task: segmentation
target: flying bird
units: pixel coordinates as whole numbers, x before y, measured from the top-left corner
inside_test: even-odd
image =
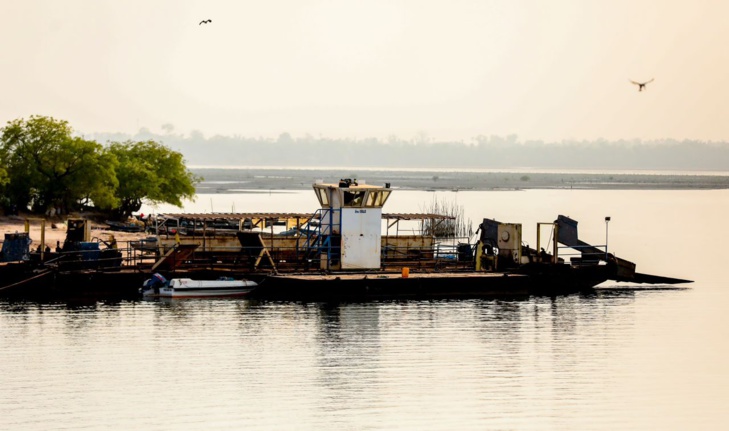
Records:
[[[645,82],[638,82],[630,80],[630,82],[634,84],[639,86],[639,91],[643,91],[648,83],[650,83],[654,81],[654,78],[650,80]]]
[[[208,20],[203,20],[198,24],[201,25],[205,23],[210,23],[213,21],[210,19],[206,19]]]

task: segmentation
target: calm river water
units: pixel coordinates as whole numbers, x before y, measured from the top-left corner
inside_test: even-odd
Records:
[[[574,430],[595,429],[726,429],[729,419],[729,326],[726,240],[729,236],[729,191],[616,191],[542,190],[490,192],[394,192],[384,212],[420,212],[435,197],[462,205],[475,226],[484,217],[524,224],[524,240],[535,245],[536,223],[554,220],[561,213],[580,221],[580,238],[597,245],[606,242],[605,216],[610,216],[608,248],[619,256],[636,262],[641,272],[696,280],[685,289],[615,289],[614,282],[593,296],[536,297],[518,301],[488,300],[334,304],[256,303],[244,300],[202,300],[76,304],[0,303],[0,430],[190,429],[407,430],[499,429]],[[201,195],[185,211],[314,211],[317,204],[312,191],[282,193]]]

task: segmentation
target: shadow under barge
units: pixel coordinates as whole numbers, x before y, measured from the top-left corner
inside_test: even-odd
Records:
[[[507,298],[534,295],[561,295],[593,292],[595,286],[608,280],[668,285],[691,282],[687,280],[636,273],[634,264],[607,252],[607,246],[593,246],[578,239],[576,221],[562,215],[552,223],[538,223],[538,231],[547,226],[554,240],[549,251],[541,247],[538,233],[536,250],[522,243],[520,224],[484,219],[479,227],[480,237],[475,244],[454,241],[449,247],[438,243],[432,233],[413,235],[390,234],[389,228],[401,221],[418,219],[431,228],[452,218],[435,214],[382,214],[381,209],[391,192],[389,188],[342,182],[338,185],[320,184],[313,185],[322,208],[313,214],[295,214],[294,233],[283,235],[255,230],[255,224],[273,220],[292,219],[292,214],[231,214],[214,217],[240,220],[240,229],[218,236],[204,229],[211,215],[185,215],[202,224],[202,238],[168,232],[120,249],[102,240],[92,247],[88,241],[67,241],[64,245],[65,252],[7,262],[0,264],[0,297],[35,300],[135,300],[144,281],[157,272],[168,278],[217,279],[221,277],[244,278],[260,283],[247,297],[260,300],[303,301],[361,301],[403,299]],[[563,249],[571,249],[575,255],[565,260],[560,254],[567,254]],[[388,227],[387,235],[381,235],[383,219]],[[216,242],[229,245],[216,248]]]

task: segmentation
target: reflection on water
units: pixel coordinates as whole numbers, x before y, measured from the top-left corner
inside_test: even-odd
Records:
[[[638,271],[697,280],[689,289],[633,290],[612,284],[594,294],[512,300],[415,301],[336,304],[310,304],[232,300],[202,300],[53,304],[0,302],[0,363],[4,364],[0,386],[0,429],[23,430],[70,429],[317,429],[606,429],[722,429],[729,420],[729,373],[727,369],[729,321],[722,241],[729,237],[729,225],[725,221],[729,191],[583,192],[549,191],[452,193],[474,222],[484,217],[523,223],[525,240],[531,243],[537,221],[551,220],[560,212],[580,220],[580,236],[596,244],[605,236],[603,216],[611,215],[610,250],[638,264]],[[234,207],[274,212],[307,210],[288,201],[315,203],[309,192],[280,199],[256,194]],[[423,192],[400,192],[388,202],[388,212],[410,212],[433,196]],[[225,199],[244,199],[235,195],[225,195]]]
[[[693,311],[685,309],[685,291],[606,291],[587,296],[537,297],[519,301],[488,300],[395,302],[336,304],[258,303],[241,300],[201,300],[130,302],[79,307],[64,304],[0,303],[0,357],[4,365],[0,410],[5,429],[101,429],[105,428],[158,429],[385,429],[551,429],[682,428],[696,423],[715,424],[726,418],[723,409],[715,409],[726,393],[699,394],[692,386],[708,382],[691,377],[692,356],[677,348],[661,366],[642,360],[656,350],[681,341],[675,335],[658,330],[670,319]],[[675,422],[664,415],[683,406],[682,421]],[[660,392],[671,386],[671,396]],[[664,307],[656,313],[655,302]]]

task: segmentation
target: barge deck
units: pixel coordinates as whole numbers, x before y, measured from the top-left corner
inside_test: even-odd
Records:
[[[185,277],[197,280],[214,280],[221,277],[244,278],[254,281],[259,285],[248,297],[260,300],[326,301],[364,301],[385,299],[476,298],[557,295],[590,292],[600,283],[609,280],[670,285],[692,281],[637,273],[635,264],[609,253],[606,246],[593,246],[577,238],[577,221],[561,215],[554,222],[537,224],[537,249],[532,249],[522,241],[521,225],[486,219],[479,225],[480,236],[474,244],[452,239],[451,250],[445,251],[433,232],[405,236],[382,234],[383,226],[390,228],[401,221],[417,219],[416,215],[384,215],[382,208],[392,192],[388,184],[384,187],[360,184],[342,179],[338,184],[313,184],[321,209],[310,215],[302,228],[302,214],[296,214],[295,226],[284,236],[268,235],[246,228],[243,219],[235,236],[226,231],[226,247],[214,249],[215,237],[207,237],[206,215],[191,215],[195,226],[202,225],[202,243],[181,238],[178,231],[173,239],[158,236],[141,246],[130,244],[125,251],[116,248],[117,243],[89,243],[88,224],[79,219],[70,225],[63,251],[28,261],[0,263],[0,297],[30,299],[96,298],[100,299],[138,299],[140,286],[155,272],[169,279]],[[436,227],[453,217],[425,213],[421,218]],[[541,247],[539,232],[544,225],[551,226],[549,251]],[[17,238],[23,256],[28,254],[26,237]],[[238,247],[231,246],[230,240],[238,240]],[[563,248],[572,249],[572,256],[564,252]]]

